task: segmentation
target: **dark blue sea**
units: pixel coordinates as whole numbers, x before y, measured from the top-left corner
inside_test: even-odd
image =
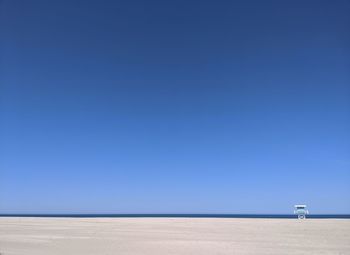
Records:
[[[296,215],[288,214],[0,214],[0,217],[53,217],[76,218],[131,218],[162,218],[166,217],[179,218],[256,218],[287,219],[293,219],[298,217]],[[350,214],[311,214],[306,216],[307,218],[318,219],[350,219]]]

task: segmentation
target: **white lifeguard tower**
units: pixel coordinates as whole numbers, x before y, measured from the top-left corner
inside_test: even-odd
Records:
[[[305,219],[307,214],[309,213],[307,209],[306,210],[306,205],[295,205],[294,214],[297,214],[298,215],[298,219]]]

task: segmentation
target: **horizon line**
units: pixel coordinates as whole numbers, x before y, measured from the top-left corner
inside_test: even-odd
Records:
[[[115,218],[128,218],[126,217],[135,218],[167,218],[165,217],[174,218],[297,218],[297,215],[293,214],[275,214],[239,213],[216,213],[212,214],[208,213],[147,213],[129,213],[131,214],[123,213],[0,213],[0,217],[44,217],[48,218],[52,217],[73,218],[106,218],[110,217]],[[339,218],[348,219],[350,218],[350,214],[309,214],[306,218],[318,218],[322,219],[329,218]]]

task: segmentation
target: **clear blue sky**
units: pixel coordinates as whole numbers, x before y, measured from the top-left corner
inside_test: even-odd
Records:
[[[162,1],[90,1],[2,0],[0,6],[1,41],[0,86],[0,213],[291,213],[295,203],[306,203],[312,213],[350,213],[350,0],[315,1]]]

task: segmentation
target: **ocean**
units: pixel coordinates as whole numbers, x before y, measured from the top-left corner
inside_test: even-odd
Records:
[[[265,218],[278,219],[282,218],[287,219],[293,219],[298,217],[292,214],[0,214],[0,217],[47,217],[80,218],[158,218],[170,217],[173,218]],[[317,219],[350,219],[350,214],[309,214],[306,218]]]

